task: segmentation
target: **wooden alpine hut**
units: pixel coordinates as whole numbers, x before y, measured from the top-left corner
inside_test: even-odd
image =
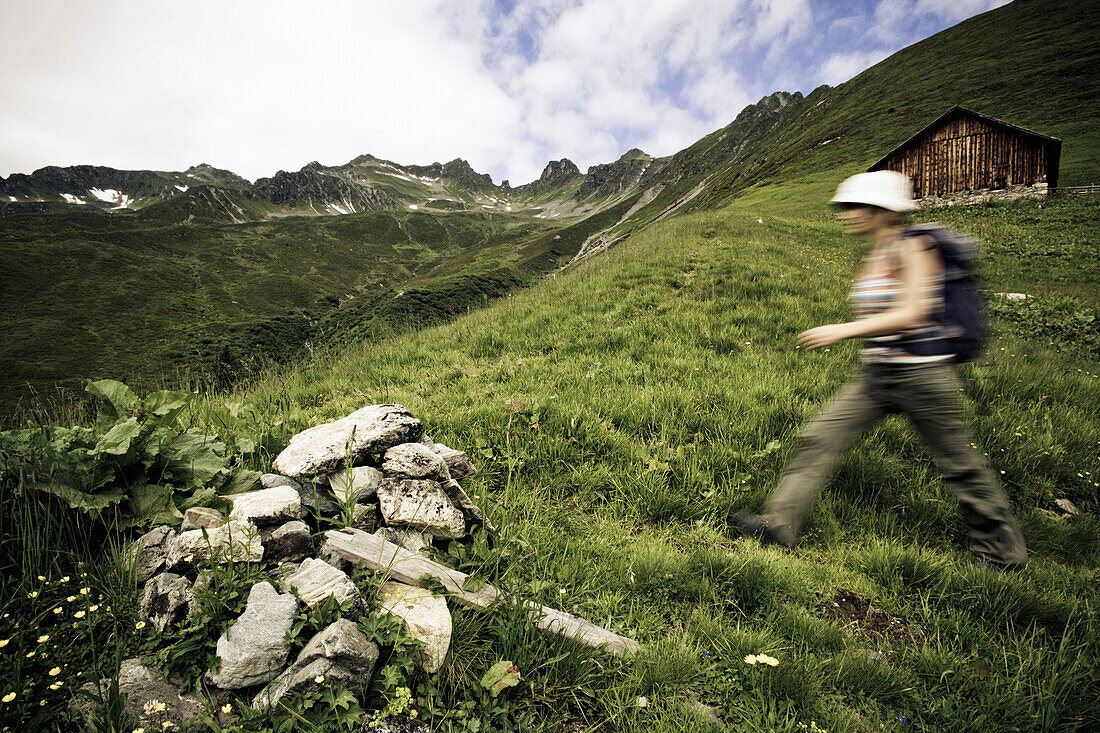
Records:
[[[1046,183],[1051,189],[1057,185],[1061,140],[959,107],[955,106],[872,165],[868,171],[891,170],[908,175],[912,180],[916,198],[985,189],[1002,189],[1010,186]]]

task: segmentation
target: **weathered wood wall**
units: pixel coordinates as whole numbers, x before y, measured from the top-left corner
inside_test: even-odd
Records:
[[[997,189],[1019,184],[1030,185],[1047,181],[1048,162],[1046,146],[1043,141],[990,125],[983,120],[962,116],[947,121],[903,149],[895,152],[881,167],[907,174],[912,180],[916,197],[987,188]]]

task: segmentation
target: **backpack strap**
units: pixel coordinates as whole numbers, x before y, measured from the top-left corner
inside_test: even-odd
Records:
[[[972,270],[978,251],[976,241],[972,238],[949,229],[937,222],[930,222],[907,227],[901,234],[901,238],[926,237],[934,241],[944,263],[944,279],[948,281],[971,278]]]

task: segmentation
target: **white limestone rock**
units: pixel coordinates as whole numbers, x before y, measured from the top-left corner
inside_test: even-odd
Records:
[[[1072,501],[1066,498],[1055,499],[1055,504],[1061,512],[1071,516],[1079,514],[1081,512]]]
[[[313,542],[308,525],[298,519],[287,523],[273,530],[268,537],[264,539],[264,553],[267,563],[288,562],[298,562],[313,554],[314,550]]]
[[[355,680],[369,679],[379,655],[379,648],[365,636],[351,620],[341,618],[314,636],[302,650],[295,662],[258,694],[251,704],[253,708],[259,710],[276,703],[287,693],[304,693],[319,686],[314,680],[319,674],[326,678],[324,684],[331,684],[335,682],[349,683]]]
[[[377,537],[401,547],[412,552],[417,552],[432,545],[433,538],[430,534],[409,528],[383,527],[372,533]]]
[[[422,424],[401,405],[386,404],[368,406],[334,422],[313,427],[294,436],[289,444],[274,461],[273,467],[284,475],[294,478],[310,477],[336,471],[344,465],[349,455],[353,464],[363,463],[369,456],[383,452],[390,447],[415,440],[422,432]]]
[[[452,620],[445,597],[436,597],[428,590],[388,580],[380,587],[377,597],[379,613],[389,613],[401,617],[405,622],[407,634],[425,644],[418,657],[417,663],[425,672],[434,673],[441,668],[449,650],[452,632]]]
[[[388,477],[414,479],[431,479],[439,481],[445,481],[450,477],[445,461],[430,448],[420,443],[407,443],[390,448],[386,451],[382,468],[383,473]]]
[[[225,524],[225,519],[220,512],[215,509],[208,507],[191,507],[184,512],[184,516],[180,526],[181,532],[203,528],[212,529],[221,526]]]
[[[300,483],[289,477],[278,474],[269,473],[261,475],[261,488],[266,489],[287,486],[301,492],[302,486]]]
[[[264,710],[277,704],[285,695],[293,693],[303,694],[320,690],[324,687],[335,685],[351,687],[354,682],[363,680],[350,671],[332,660],[323,658],[315,658],[301,665],[293,664],[280,674],[253,698],[251,706],[254,710]],[[316,681],[317,677],[323,677],[321,684]]]
[[[238,494],[229,495],[222,497],[232,503],[229,519],[250,520],[256,524],[274,524],[302,518],[304,513],[299,492],[290,486],[278,486],[272,488]]]
[[[292,627],[297,610],[297,601],[292,594],[280,594],[267,581],[256,584],[251,588],[245,612],[218,640],[216,650],[220,665],[217,673],[207,672],[207,681],[223,689],[236,689],[266,683],[277,677],[285,664],[290,650],[289,643],[285,641],[285,634]]]
[[[145,583],[164,567],[173,541],[176,536],[176,531],[164,524],[155,528],[138,538],[128,550],[126,557],[133,566],[137,583]]]
[[[165,572],[155,576],[146,583],[141,604],[141,613],[158,632],[163,633],[168,626],[183,620],[192,609],[194,601],[191,585],[185,577],[177,574]]]
[[[328,476],[329,486],[333,496],[339,504],[347,506],[356,504],[375,495],[378,487],[383,478],[382,472],[372,467],[364,466],[336,472]]]
[[[119,693],[125,697],[124,715],[147,730],[164,731],[163,723],[170,719],[174,724],[186,723],[199,724],[201,715],[207,712],[208,704],[193,693],[181,693],[181,680],[172,679],[165,681],[160,669],[149,665],[141,658],[132,658],[121,662],[117,676]],[[80,688],[93,696],[98,695],[100,690],[107,690],[113,681],[109,678],[103,678],[98,685],[93,681]],[[70,707],[83,710],[87,714],[93,714],[91,699],[75,694]],[[163,712],[148,703],[161,702],[166,706]]]
[[[465,533],[465,519],[462,512],[451,500],[438,482],[430,480],[400,479],[385,478],[379,486],[378,495],[381,512],[387,525],[395,527],[411,527],[427,532],[436,537],[463,537]]]
[[[477,472],[476,467],[472,463],[469,457],[465,452],[453,449],[445,445],[436,443],[433,449],[442,459],[446,465],[451,478],[457,481],[472,476]]]
[[[313,607],[331,595],[341,604],[346,601],[359,598],[359,592],[346,573],[321,560],[314,558],[307,558],[295,573],[285,577],[280,583],[280,587],[285,590],[295,589],[300,599],[309,606]]]
[[[249,521],[231,520],[224,525],[211,529],[199,529],[183,532],[176,536],[170,544],[167,561],[168,566],[172,567],[188,558],[194,559],[212,557],[224,562],[231,560],[235,562],[260,562],[263,558],[264,551],[258,529]]]

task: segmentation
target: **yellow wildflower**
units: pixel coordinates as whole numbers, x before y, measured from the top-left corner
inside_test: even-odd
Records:
[[[146,624],[144,621],[140,621],[135,624],[135,629],[140,630],[144,628]]]
[[[15,699],[17,693],[13,692],[7,692],[2,699],[3,702],[6,703],[10,702]]]
[[[759,654],[761,655],[757,655],[757,661],[761,663],[769,666],[774,667],[778,665],[778,661],[776,658],[763,654]]]
[[[60,581],[60,582],[64,583],[69,582],[70,578],[71,577],[67,575],[63,577],[62,577]]]
[[[59,674],[60,674],[61,670],[59,667],[55,667],[51,669],[50,669],[48,673],[49,676],[55,676]]]
[[[145,733],[145,729],[142,727],[138,727],[140,728],[136,728],[131,732],[134,733]]]
[[[174,726],[174,723],[170,721],[164,721],[162,724],[162,729],[166,730]]]
[[[40,581],[44,581],[46,580],[45,576],[41,575],[38,575],[37,578]]]
[[[315,683],[319,684],[323,683],[325,678],[324,675],[319,675],[314,678]]]
[[[2,639],[4,640],[0,640],[0,648],[2,648],[8,645],[10,641],[10,639]]]
[[[89,587],[84,587],[79,590],[80,595],[87,595],[90,591]]]
[[[72,595],[66,598],[67,603],[68,602],[72,602],[76,600],[76,596],[74,595]]]
[[[57,682],[50,685],[48,689],[54,690],[58,690],[61,686],[61,682]]]
[[[31,599],[35,598],[39,595],[39,591],[32,591],[28,593],[28,598],[32,598]]]
[[[747,655],[743,661],[747,664],[751,665],[755,665],[759,661],[757,655]]]
[[[231,705],[227,703],[221,707],[221,712],[224,714],[228,714],[232,712],[232,707]]]
[[[61,607],[57,607],[53,609],[53,613],[58,614],[62,612],[62,608]]]
[[[97,611],[100,605],[96,604],[91,606],[90,606],[88,610],[93,613]]]
[[[81,610],[74,613],[74,617],[80,619],[78,618],[83,618],[86,614],[85,615],[85,611]]]
[[[26,658],[30,658],[34,656],[35,656],[36,652],[32,650],[25,655]]]
[[[49,635],[42,635],[37,638],[37,643],[43,643],[49,640]]]

